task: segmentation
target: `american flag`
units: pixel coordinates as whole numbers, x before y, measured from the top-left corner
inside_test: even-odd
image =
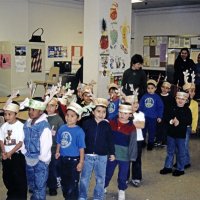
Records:
[[[31,65],[31,72],[42,72],[42,53],[41,49],[31,49],[31,58],[32,56]]]

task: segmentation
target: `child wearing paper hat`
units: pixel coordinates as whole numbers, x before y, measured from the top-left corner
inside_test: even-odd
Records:
[[[183,91],[179,91],[176,95],[176,105],[172,106],[168,112],[167,120],[168,124],[167,146],[167,155],[165,161],[164,168],[160,170],[160,174],[165,174],[172,173],[173,176],[180,176],[184,174],[185,160],[185,142],[187,127],[191,125],[192,121],[192,116],[191,111],[187,105],[186,106],[187,99],[188,101],[189,94]],[[174,154],[176,154],[177,163],[176,168],[174,171],[172,171]]]
[[[105,120],[106,116],[106,109],[108,105],[108,101],[103,98],[95,98],[93,102],[94,102],[94,107],[92,111],[93,115],[92,117],[88,119],[83,122],[82,127],[85,132],[86,138],[85,136],[86,145],[85,154],[85,158],[83,170],[81,174],[80,185],[80,192],[79,199],[87,199],[87,192],[93,170],[96,178],[96,183],[94,191],[99,191],[98,193],[94,192],[94,199],[104,199],[104,189],[105,175],[107,159],[114,162],[115,156],[114,143],[113,141],[111,128],[109,122]]]
[[[20,106],[17,102],[13,101],[11,96],[8,100],[3,108],[4,112],[4,117],[6,122],[1,126],[0,131],[0,142],[2,158],[2,166],[3,182],[8,184],[5,185],[7,190],[7,199],[23,199],[23,200],[27,199],[27,184],[26,180],[25,161],[25,157],[21,152],[23,149],[24,133],[23,128],[23,124],[17,118],[17,114],[19,111]],[[15,190],[12,189],[15,188]]]
[[[119,112],[118,117],[112,120],[110,120],[110,124],[112,129],[113,137],[114,135],[115,153],[116,158],[117,159],[112,162],[108,160],[107,163],[106,173],[105,186],[104,185],[106,193],[107,192],[107,188],[111,180],[115,170],[118,164],[119,169],[118,176],[118,199],[125,199],[125,190],[127,189],[127,185],[126,182],[129,168],[129,164],[131,160],[135,160],[137,157],[137,148],[136,129],[132,121],[130,118],[132,115],[132,111],[133,113],[132,107],[130,103],[124,103],[119,105]]]
[[[48,176],[48,164],[50,163],[51,157],[52,135],[48,121],[47,116],[44,112],[47,104],[50,99],[48,101],[44,102],[42,98],[38,97],[35,97],[29,100],[29,106],[28,104],[29,109],[28,113],[30,118],[25,122],[24,126],[25,140],[24,139],[25,148],[24,153],[26,160],[27,181],[29,188],[32,192],[31,198],[36,199],[46,199],[46,183]],[[37,130],[37,135],[36,133]]]
[[[78,199],[78,192],[79,176],[81,171],[82,171],[84,160],[85,137],[85,133],[80,126],[76,125],[79,119],[80,120],[83,110],[83,108],[78,104],[74,102],[71,102],[67,108],[66,117],[65,115],[66,123],[66,124],[61,126],[58,131],[57,136],[57,144],[56,153],[55,155],[56,159],[60,158],[61,162],[61,183],[62,187],[63,195],[65,199]]]
[[[141,111],[145,114],[145,127],[143,130],[143,135],[145,140],[146,140],[146,136],[148,132],[148,139],[147,150],[153,150],[155,137],[156,131],[157,123],[160,123],[162,121],[164,106],[162,101],[159,95],[155,93],[155,92],[157,88],[157,83],[155,80],[151,79],[150,78],[147,82],[147,91],[142,97],[139,104],[140,110]]]

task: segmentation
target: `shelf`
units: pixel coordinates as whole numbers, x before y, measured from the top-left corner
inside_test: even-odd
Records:
[[[143,70],[153,70],[162,71],[166,71],[166,68],[164,67],[142,67]]]

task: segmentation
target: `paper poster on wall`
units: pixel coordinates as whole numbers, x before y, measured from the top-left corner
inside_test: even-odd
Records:
[[[26,46],[15,46],[15,56],[26,56]]]
[[[42,50],[40,49],[31,49],[31,72],[42,72]]]
[[[0,68],[2,68],[2,54],[0,54]]]
[[[24,56],[15,56],[15,62],[16,72],[24,72],[26,67],[26,57]]]
[[[63,57],[67,57],[67,47],[65,46],[66,47],[62,46],[48,46],[48,58],[52,58]]]
[[[6,69],[11,67],[11,55],[9,54],[2,54],[1,58],[2,68]]]

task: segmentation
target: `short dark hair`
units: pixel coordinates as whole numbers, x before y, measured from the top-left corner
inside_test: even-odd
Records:
[[[31,99],[38,101],[43,102],[44,102],[44,99],[41,97],[35,97]]]
[[[132,56],[131,61],[131,66],[134,64],[138,63],[143,64],[143,60],[144,61],[142,56],[138,54],[136,54]]]

